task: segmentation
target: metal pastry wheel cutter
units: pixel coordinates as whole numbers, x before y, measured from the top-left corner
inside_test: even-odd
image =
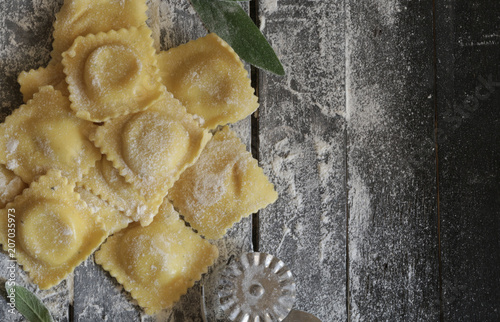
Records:
[[[255,253],[245,253],[237,260],[231,262],[218,274],[216,284],[218,305],[222,310],[227,321],[246,322],[274,322],[278,321],[291,322],[322,322],[311,314],[296,310],[292,310],[296,296],[296,286],[292,273],[282,261],[269,254],[253,252]]]

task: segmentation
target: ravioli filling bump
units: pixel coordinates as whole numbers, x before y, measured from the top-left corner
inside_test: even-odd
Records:
[[[80,195],[74,191],[74,184],[70,184],[61,174],[59,170],[49,170],[47,174],[35,181],[0,212],[0,241],[7,252],[7,226],[9,209],[14,209],[16,220],[16,232],[15,236],[16,252],[16,257],[19,263],[41,289],[47,289],[59,283],[93,252],[106,238],[107,234],[98,215],[92,213],[86,203],[80,200]]]

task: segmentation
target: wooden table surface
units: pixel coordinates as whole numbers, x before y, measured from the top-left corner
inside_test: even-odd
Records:
[[[256,69],[250,74],[260,100],[259,113],[234,126],[278,190],[280,197],[276,203],[236,226],[218,245],[222,257],[203,281],[209,294],[218,272],[230,257],[252,250],[274,254],[288,264],[296,278],[298,293],[295,308],[315,314],[323,321],[500,321],[500,1],[343,0],[327,1],[297,0],[263,0],[243,3],[281,58],[287,74],[281,78]],[[154,317],[146,316],[117,283],[90,258],[62,283],[48,291],[38,291],[18,268],[18,282],[37,292],[58,321],[200,321],[200,286],[193,287],[174,308]],[[22,103],[16,79],[19,72],[44,65],[48,62],[51,45],[51,26],[63,0],[1,0],[0,41],[1,100],[3,117]],[[207,33],[186,0],[150,0],[150,21],[163,51]],[[20,321],[22,317],[7,315],[5,302],[0,302],[0,317],[6,316],[8,321]],[[7,276],[7,256],[1,254],[0,276]],[[209,309],[209,317],[212,321],[223,319],[218,309]]]

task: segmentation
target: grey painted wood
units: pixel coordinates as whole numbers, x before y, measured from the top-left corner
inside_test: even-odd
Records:
[[[500,37],[499,33],[500,15],[500,3],[496,1],[474,1],[464,2],[444,1],[437,4],[438,83],[439,183],[441,230],[443,309],[444,321],[500,321],[500,315],[500,117],[500,71],[498,63],[500,56]]]
[[[118,321],[137,321],[140,317],[140,309],[136,302],[128,293],[124,291],[122,286],[112,277],[98,265],[95,264],[93,256],[91,256],[81,265],[76,268],[74,274],[74,295],[72,317],[72,321],[103,321],[107,320]]]
[[[279,77],[260,71],[259,93],[261,106],[259,114],[260,142],[260,163],[279,193],[279,201],[260,212],[259,238],[261,251],[273,254],[285,262],[293,272],[297,283],[297,295],[296,308],[314,314],[323,321],[345,321],[347,317],[346,304],[346,262],[345,127],[345,18],[343,1],[259,1],[260,6],[259,16],[263,32],[277,52],[285,68],[286,76]]]
[[[350,317],[351,321],[434,321],[439,319],[437,204],[435,183],[433,75],[432,1],[348,1],[347,10],[346,62],[348,187],[349,209],[348,238]]]

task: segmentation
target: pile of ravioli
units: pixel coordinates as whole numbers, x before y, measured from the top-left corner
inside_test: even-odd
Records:
[[[227,125],[243,119],[257,109],[258,104],[244,66],[233,50],[216,35],[212,34],[158,54],[153,47],[152,31],[147,27],[146,0],[66,0],[55,19],[53,49],[49,65],[20,74],[18,78],[25,103],[11,114],[0,126],[0,207],[0,241],[4,249],[14,240],[17,261],[41,289],[47,289],[59,283],[98,248],[94,260],[117,279],[147,313],[152,314],[172,305],[205,273],[218,256],[218,249],[208,241],[221,238],[234,223],[275,201],[277,196],[273,186],[237,136]],[[15,213],[15,238],[9,230],[13,222],[8,213]]]

